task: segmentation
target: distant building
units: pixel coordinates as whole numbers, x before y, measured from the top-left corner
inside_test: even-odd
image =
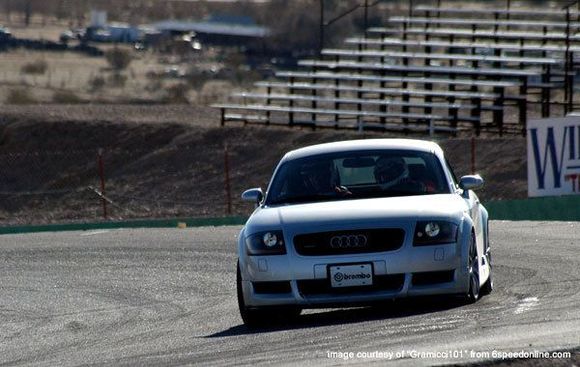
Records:
[[[124,23],[111,23],[101,27],[95,27],[91,26],[87,28],[86,33],[87,40],[97,42],[133,43],[141,41],[143,37],[143,33],[141,29]]]
[[[97,11],[91,11],[91,25],[86,29],[85,40],[96,42],[132,43],[143,42],[153,44],[164,39],[187,35],[195,35],[196,41],[206,44],[250,47],[259,43],[271,33],[268,28],[258,26],[252,18],[241,16],[219,15],[212,15],[201,21],[179,20],[168,20],[159,22],[146,26],[137,27],[124,23],[107,23],[107,12]]]
[[[93,27],[102,27],[106,26],[107,22],[107,12],[105,11],[91,10],[90,16],[91,20],[90,26]]]
[[[85,39],[89,41],[100,42],[129,43],[135,43],[141,41],[143,38],[143,31],[138,27],[123,23],[108,23],[107,17],[107,13],[104,11],[91,10],[91,24],[86,30]]]
[[[253,19],[249,17],[222,15],[212,15],[202,21],[174,20],[168,20],[155,23],[149,26],[163,33],[172,35],[188,33],[195,33],[197,39],[206,44],[229,45],[247,45],[263,39],[270,34],[269,28],[258,26]]]
[[[10,31],[6,28],[5,28],[0,25],[0,51],[5,51],[12,39],[12,35]]]
[[[11,39],[12,37],[12,35],[9,29],[4,27],[0,25],[0,41],[7,41]]]

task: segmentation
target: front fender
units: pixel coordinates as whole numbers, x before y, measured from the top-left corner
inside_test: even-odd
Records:
[[[480,205],[481,211],[483,239],[484,249],[490,248],[489,247],[489,215],[487,209],[482,205],[481,207]]]
[[[244,226],[241,230],[238,237],[238,246],[237,244],[238,249],[237,254],[238,252],[238,257],[241,275],[242,275],[242,279],[247,279],[246,264],[247,263],[246,258],[245,243],[245,239],[246,235],[245,234],[246,226]]]

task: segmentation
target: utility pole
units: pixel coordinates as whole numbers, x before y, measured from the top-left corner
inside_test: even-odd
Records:
[[[369,5],[369,0],[366,0],[362,3],[358,3],[353,7],[347,10],[341,14],[330,19],[325,22],[324,11],[324,0],[320,0],[320,26],[319,37],[320,35],[319,44],[319,52],[321,52],[324,46],[324,27],[329,26],[343,18],[348,15],[356,11],[361,8],[363,8],[364,24],[364,32],[365,38],[367,37],[368,19],[368,9],[377,5],[382,0],[376,0]]]
[[[97,160],[98,170],[100,181],[101,197],[103,213],[103,219],[107,221],[107,202],[105,190],[105,177],[104,166],[103,153],[103,149],[99,148],[97,154]]]
[[[5,11],[7,20],[10,24],[11,21],[12,5],[12,0],[6,0],[5,5]]]
[[[368,26],[368,0],[365,0],[364,5],[364,38],[366,39],[368,35],[368,30],[367,32]]]
[[[27,28],[30,24],[30,20],[32,11],[32,0],[27,0],[25,4],[25,24]]]
[[[574,5],[578,5],[580,1],[576,0],[566,5],[561,9],[566,11],[566,38],[565,65],[565,69],[564,84],[565,88],[564,105],[564,113],[567,113],[573,110],[573,105],[574,97],[573,99],[574,87],[574,78],[569,75],[573,69],[573,55],[570,49],[571,21],[570,7]]]
[[[320,9],[319,36],[319,55],[321,55],[324,45],[324,25],[325,27],[324,20],[324,0],[319,0],[320,5]]]
[[[225,185],[226,203],[226,214],[231,216],[232,212],[232,203],[231,192],[230,173],[229,152],[227,142],[224,145],[224,174],[225,182],[224,180]]]

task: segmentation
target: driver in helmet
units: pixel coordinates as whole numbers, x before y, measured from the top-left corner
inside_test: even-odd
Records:
[[[380,185],[383,190],[389,189],[399,191],[422,193],[426,192],[426,188],[424,184],[418,181],[414,180],[410,177],[408,165],[402,157],[393,156],[379,157],[375,163],[374,174],[376,182]]]

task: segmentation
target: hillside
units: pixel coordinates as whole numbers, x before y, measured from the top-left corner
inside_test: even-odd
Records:
[[[100,189],[97,159],[97,152],[102,149],[109,217],[113,219],[188,216],[226,216],[226,198],[224,180],[224,145],[228,145],[233,215],[248,215],[253,207],[239,200],[239,194],[246,188],[257,186],[265,187],[275,165],[286,151],[311,144],[348,139],[388,137],[384,135],[328,130],[318,131],[235,125],[220,127],[217,111],[204,107],[170,106],[62,106],[5,107],[0,113],[0,225],[19,223],[43,223],[102,219],[102,202],[97,193]],[[501,139],[476,139],[476,169],[487,181],[485,189],[479,193],[483,201],[526,197],[526,172],[525,139],[518,137]],[[440,141],[458,175],[470,173],[470,139],[445,139]]]

